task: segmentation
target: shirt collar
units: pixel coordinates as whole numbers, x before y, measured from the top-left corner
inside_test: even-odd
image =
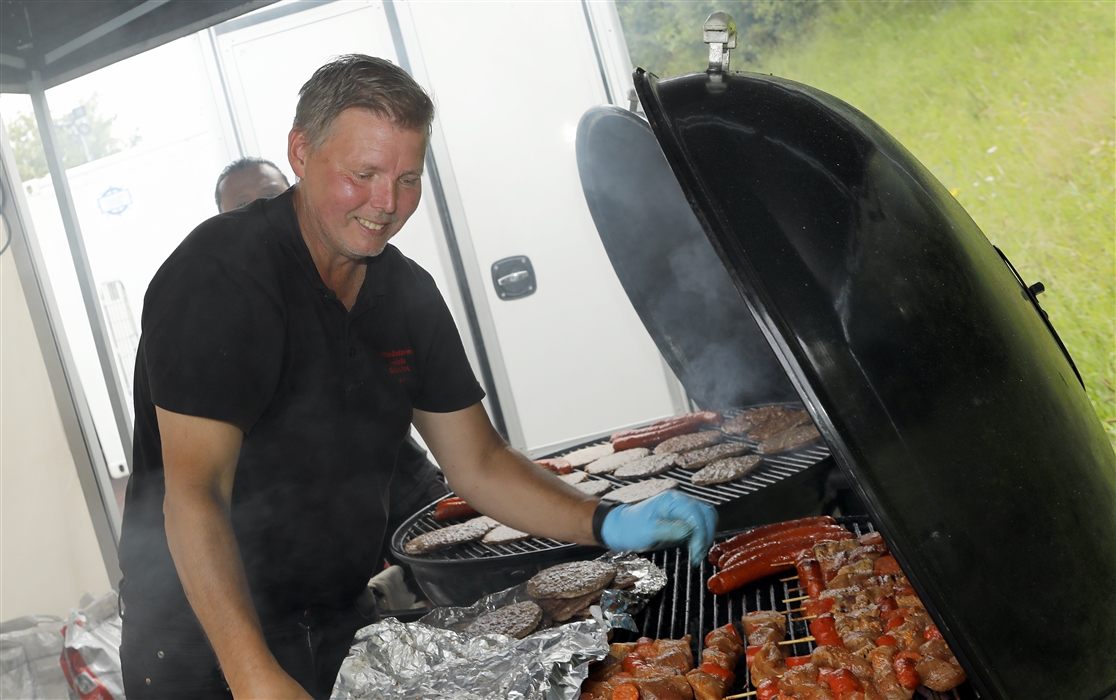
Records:
[[[281,245],[294,259],[312,286],[324,292],[329,291],[318,271],[308,248],[302,236],[293,202],[294,185],[285,192],[264,202],[264,212],[273,230],[278,232]],[[387,268],[383,258],[390,252],[386,249],[378,256],[366,258],[366,274],[356,301],[349,313],[354,315],[376,305],[376,297],[385,295],[388,291]]]

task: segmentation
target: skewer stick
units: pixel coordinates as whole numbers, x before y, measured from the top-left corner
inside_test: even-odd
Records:
[[[816,639],[812,636],[807,636],[801,638],[788,640],[784,640],[777,643],[777,645],[784,646],[813,641]]]
[[[796,591],[800,591],[804,589],[800,586],[795,586],[797,587],[787,587],[787,591],[789,592]]]
[[[805,616],[798,618],[791,618],[791,622],[806,621],[817,619],[818,616],[814,615],[809,616]]]
[[[782,578],[778,580],[781,582],[787,582],[795,580],[799,579],[798,578],[798,576],[790,576],[792,577]]]
[[[794,597],[782,600],[785,603],[795,602],[810,599],[810,595],[805,595],[803,596]]]
[[[724,697],[723,700],[736,700],[756,695],[757,691],[751,691],[743,693]]]
[[[806,608],[802,607],[798,607],[796,608],[790,609],[782,612],[789,614],[790,613],[800,612],[804,612]]]

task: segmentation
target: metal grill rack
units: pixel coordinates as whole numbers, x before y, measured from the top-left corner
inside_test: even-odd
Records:
[[[705,634],[732,621],[738,625],[743,614],[759,610],[788,611],[799,606],[799,602],[787,603],[782,601],[799,596],[794,581],[779,581],[790,574],[769,577],[726,595],[714,596],[705,587],[705,582],[714,572],[712,566],[705,560],[697,570],[689,567],[687,549],[676,548],[652,553],[647,556],[666,573],[668,583],[635,619],[639,634],[623,631],[616,631],[613,642],[633,641],[639,636],[678,639],[690,633],[695,662],[700,659]],[[967,682],[948,693],[938,693],[922,688],[923,697],[935,700],[979,700],[980,696],[971,683]],[[807,621],[793,621],[795,615],[788,613],[787,640],[810,637]],[[875,530],[868,518],[852,518],[837,518],[840,523],[858,535]],[[730,695],[753,690],[745,663],[738,666],[738,677]],[[790,646],[789,654],[798,656],[810,654],[815,646],[812,642],[804,641]]]
[[[670,478],[679,483],[678,489],[714,505],[730,503],[810,470],[829,457],[830,453],[824,442],[820,441],[779,455],[762,455],[763,463],[739,480],[700,487],[691,483],[693,471],[677,467],[651,478]],[[474,542],[422,555],[423,560],[433,562],[505,557],[512,555],[552,551],[569,552],[578,548],[590,551],[594,549],[546,538],[533,537],[528,539],[501,545],[490,545]],[[416,536],[445,527],[459,521],[438,522],[433,516],[435,503],[419,511],[419,515],[406,522],[392,537],[392,546],[396,553],[403,552],[403,545]],[[610,474],[590,475],[590,479],[601,479],[611,482],[615,489],[644,479],[620,479]],[[743,443],[754,449],[757,445],[756,441],[737,436],[725,435],[725,441]],[[569,448],[551,457],[560,457],[582,447],[603,444],[608,440],[601,440]],[[737,415],[747,408],[724,412],[726,417]],[[801,409],[801,406],[787,406],[793,409]]]

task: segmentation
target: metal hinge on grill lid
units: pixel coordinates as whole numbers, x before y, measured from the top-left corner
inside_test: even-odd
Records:
[[[730,56],[731,49],[736,49],[737,31],[734,19],[726,12],[716,12],[708,16],[703,26],[703,41],[709,45],[709,62],[707,72],[713,76],[729,70]]]

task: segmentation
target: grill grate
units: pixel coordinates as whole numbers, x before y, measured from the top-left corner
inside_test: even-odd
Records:
[[[823,441],[782,454],[764,455],[760,465],[744,477],[735,481],[698,487],[690,482],[693,471],[677,467],[651,478],[670,478],[679,483],[678,489],[714,505],[726,504],[759,491],[805,471],[829,457],[830,453]],[[532,537],[521,541],[500,545],[490,545],[474,542],[422,555],[423,559],[429,562],[480,559],[556,550],[566,550],[581,546],[546,538]],[[460,521],[441,522],[434,519],[434,503],[421,510],[420,515],[404,524],[392,537],[392,546],[396,553],[404,552],[403,545],[412,538]],[[610,474],[590,475],[594,479],[603,479],[612,483],[614,488],[638,482],[645,479],[619,479]],[[552,457],[560,457],[582,447],[605,444],[608,440],[600,440],[568,448]],[[754,449],[757,445],[756,441],[737,436],[726,436],[725,441],[745,444]],[[738,414],[747,409],[724,412],[726,417]],[[801,410],[801,406],[786,405],[790,408]]]
[[[618,630],[613,638],[615,642],[634,641],[638,636],[679,639],[687,634],[691,635],[695,662],[699,663],[704,637],[708,632],[729,622],[739,623],[743,613],[764,610],[786,611],[799,606],[800,602],[784,603],[784,599],[800,596],[793,581],[779,581],[793,573],[773,576],[726,595],[714,596],[705,587],[705,582],[713,573],[713,567],[705,560],[698,569],[691,570],[688,563],[688,551],[682,547],[645,554],[666,573],[668,583],[635,619],[639,634]],[[967,682],[948,693],[938,693],[922,689],[928,697],[937,700],[979,700],[980,696],[971,683]],[[841,523],[858,535],[875,530],[868,518],[853,518],[837,518]],[[810,636],[807,621],[790,622],[796,615],[788,617],[787,640]],[[731,694],[755,690],[743,663],[737,668],[740,673]],[[804,641],[790,646],[789,655],[807,655],[814,649],[814,643]]]

